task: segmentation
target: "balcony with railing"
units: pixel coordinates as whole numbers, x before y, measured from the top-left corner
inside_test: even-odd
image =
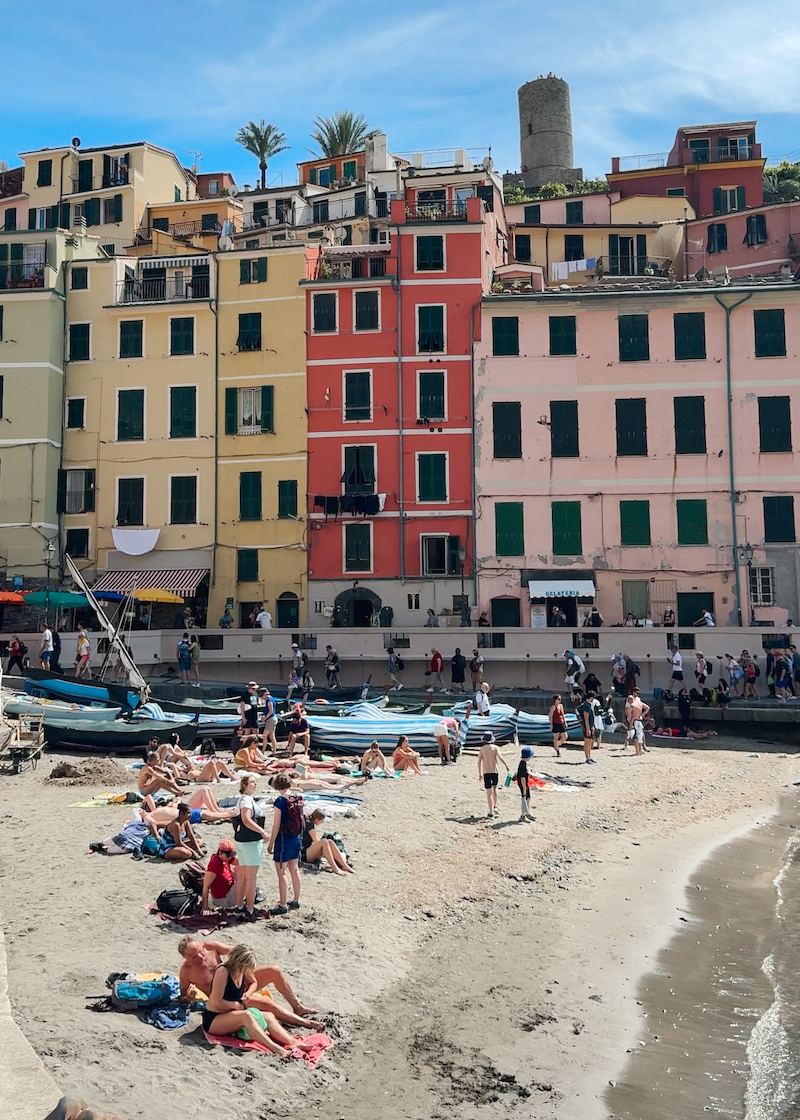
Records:
[[[711,146],[700,148],[684,148],[676,152],[658,153],[612,158],[612,174],[620,173],[708,164],[737,162],[762,158],[761,144],[748,144],[740,145],[733,143],[725,146]]]
[[[490,153],[488,148],[480,147],[474,148],[439,149],[394,153],[395,157],[404,161],[416,169],[429,169],[449,167],[471,170],[482,162]]]
[[[51,269],[44,263],[16,263],[0,265],[0,290],[5,291],[13,290],[40,289],[52,287],[55,277],[55,271]]]
[[[101,175],[81,175],[71,179],[72,189],[71,193],[75,194],[82,193],[88,193],[93,191],[120,187],[128,185],[130,181],[130,175],[127,168],[123,167],[117,170]]]
[[[617,278],[623,279],[630,278],[646,279],[653,278],[668,278],[672,277],[674,261],[669,257],[619,253],[597,257],[594,272],[595,276],[613,280]]]
[[[372,255],[355,256],[345,259],[340,259],[323,256],[319,258],[313,279],[325,281],[338,280],[368,280],[385,277],[390,274],[387,270],[387,259],[388,247],[373,246],[372,249],[380,249],[382,255]],[[365,247],[353,246],[353,252],[357,254],[359,249]]]
[[[210,298],[210,279],[207,274],[191,277],[184,276],[127,278],[116,283],[116,303],[121,304],[160,302],[182,302]]]

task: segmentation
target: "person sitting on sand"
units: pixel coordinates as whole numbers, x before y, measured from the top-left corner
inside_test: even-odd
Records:
[[[234,910],[237,904],[237,895],[236,880],[238,872],[238,863],[236,859],[236,851],[234,842],[228,838],[223,838],[218,842],[216,850],[210,857],[203,881],[201,900],[201,907],[204,912],[211,910]]]
[[[148,752],[146,764],[140,769],[137,781],[137,788],[144,797],[163,790],[176,795],[180,795],[182,791],[180,787],[174,779],[160,763],[156,752]]]
[[[364,775],[380,770],[387,774],[391,772],[386,759],[380,748],[377,740],[373,740],[369,747],[362,756],[360,767],[361,773]]]
[[[169,861],[182,861],[188,859],[202,859],[204,854],[202,844],[195,835],[190,821],[191,809],[185,802],[179,802],[177,806],[178,814],[175,820],[165,826],[162,833],[158,856]]]
[[[223,760],[215,758],[210,758],[199,767],[190,760],[186,763],[178,766],[179,772],[190,781],[198,783],[210,783],[219,782],[225,779],[234,780],[235,775]]]
[[[410,745],[407,737],[401,735],[398,739],[393,755],[392,763],[395,771],[408,772],[424,776],[419,764],[420,754],[413,750]]]
[[[295,747],[298,745],[303,748],[304,753],[308,751],[310,747],[310,729],[301,709],[296,707],[293,712],[291,719],[288,725],[288,741],[287,746],[290,757],[295,751]]]
[[[250,735],[236,752],[234,756],[234,769],[263,775],[267,774],[267,763],[265,757],[258,748],[258,740],[256,735]]]
[[[224,963],[217,966],[213,975],[210,992],[202,1016],[202,1025],[205,1033],[221,1036],[232,1036],[244,1028],[248,1038],[260,1043],[271,1052],[286,1057],[293,1048],[304,1048],[303,1039],[297,1039],[284,1030],[272,1011],[260,1009],[266,1021],[266,1029],[262,1028],[258,1021],[249,1011],[250,1001],[258,992],[258,984],[255,976],[256,960],[252,950],[242,945],[236,945],[230,951]]]
[[[341,875],[355,872],[335,842],[328,837],[318,837],[316,829],[325,819],[325,812],[321,809],[314,809],[311,814],[307,817],[301,843],[301,861],[310,864],[316,863],[325,858],[334,874]]]
[[[309,1029],[321,1029],[325,1023],[315,1018],[320,1009],[304,1005],[297,997],[286,975],[279,966],[272,964],[257,966],[254,973],[259,992],[249,1000],[249,1005],[264,1010],[268,1010],[284,1023]],[[208,995],[211,990],[214,972],[231,951],[232,946],[213,939],[202,940],[192,935],[181,939],[178,944],[178,951],[183,960],[179,975],[182,996],[186,999],[200,999]],[[269,985],[273,986],[290,1006],[292,1011],[287,1010],[269,995],[262,992]]]

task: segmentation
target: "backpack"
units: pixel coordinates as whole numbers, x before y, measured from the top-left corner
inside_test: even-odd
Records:
[[[27,644],[23,642],[19,642],[19,646],[18,653],[21,657],[28,653],[28,649]]]
[[[303,669],[307,668],[308,664],[308,658],[307,654],[303,651],[301,651],[301,668]]]
[[[206,869],[203,864],[198,861],[189,861],[182,866],[179,871],[179,878],[182,885],[187,890],[198,894],[202,893],[204,878]]]
[[[757,662],[753,662],[754,666],[755,676],[757,678],[761,676],[761,671],[759,666]]]
[[[629,662],[629,668],[628,670],[630,674],[638,677],[641,673],[640,667],[636,664],[632,662]]]
[[[199,901],[198,894],[193,890],[183,889],[163,890],[156,900],[156,907],[159,912],[171,918],[180,918],[191,914],[197,908]]]
[[[177,997],[174,993],[175,983],[174,978],[145,981],[138,981],[134,978],[130,980],[122,979],[113,982],[110,998],[111,1003],[114,1008],[124,1011],[134,1011],[143,1008],[163,1007],[169,1005]]]
[[[296,795],[286,796],[287,806],[283,818],[281,832],[288,837],[297,837],[302,835],[305,827],[304,802],[302,796]]]
[[[481,667],[480,662],[477,658],[473,658],[470,663],[470,670],[475,673],[479,672]]]
[[[402,658],[396,655],[395,663],[398,670],[404,670],[405,666],[404,662]]]

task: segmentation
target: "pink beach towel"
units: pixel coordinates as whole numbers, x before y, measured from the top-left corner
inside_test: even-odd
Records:
[[[294,1058],[301,1059],[314,1068],[325,1050],[333,1045],[333,1040],[328,1036],[322,1033],[315,1033],[306,1037],[306,1041],[313,1044],[310,1050],[293,1049],[290,1054]],[[261,1043],[251,1040],[244,1040],[234,1036],[221,1036],[213,1035],[203,1029],[206,1040],[211,1044],[239,1050],[269,1052]]]

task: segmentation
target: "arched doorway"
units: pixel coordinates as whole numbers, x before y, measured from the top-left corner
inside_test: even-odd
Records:
[[[338,608],[338,612],[343,626],[354,627],[370,627],[373,613],[380,610],[382,603],[381,599],[373,592],[366,587],[358,586],[342,592],[335,598],[334,609]]]
[[[299,600],[297,595],[292,592],[284,592],[276,599],[276,624],[278,628],[285,628],[296,629],[299,625]]]

